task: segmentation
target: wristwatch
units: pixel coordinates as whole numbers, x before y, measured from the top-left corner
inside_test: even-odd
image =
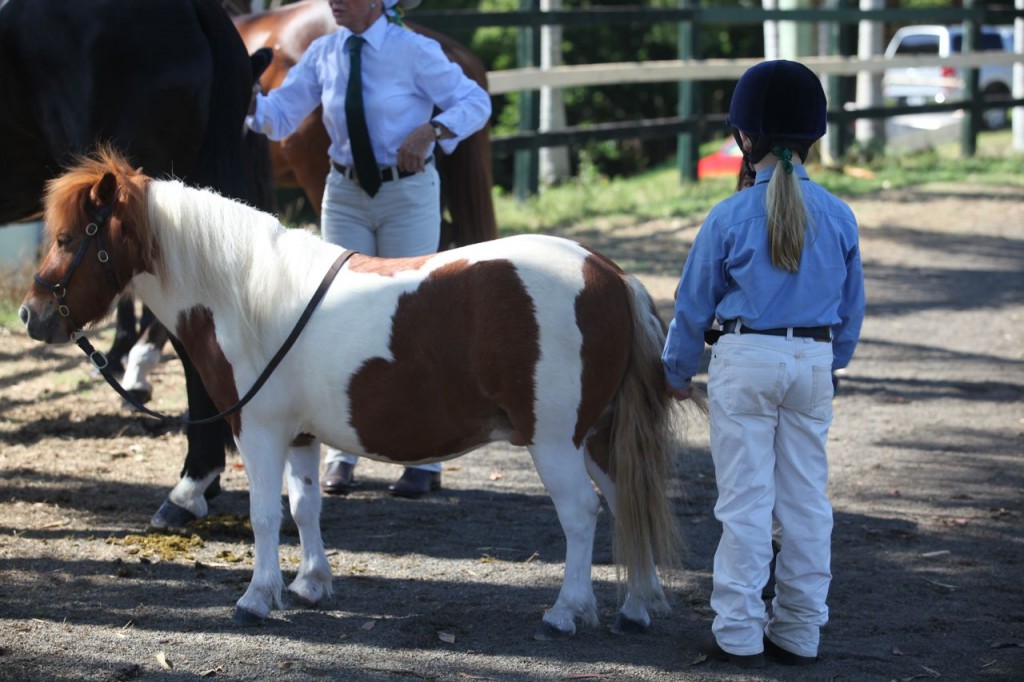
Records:
[[[435,121],[431,121],[430,124],[434,132],[435,140],[440,140],[443,134],[443,130],[442,125]]]

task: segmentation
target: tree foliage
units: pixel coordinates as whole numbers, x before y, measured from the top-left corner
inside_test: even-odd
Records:
[[[654,23],[639,21],[634,23],[565,27],[562,32],[562,62],[568,65],[678,59],[679,26],[674,22]],[[678,82],[591,86],[568,88],[564,93],[567,126],[577,126],[599,123],[629,121],[676,116],[678,109]],[[589,144],[586,149],[572,149],[574,161],[578,161],[581,153],[605,175],[631,174],[662,162],[674,154],[674,145],[662,140],[624,140]],[[698,38],[698,55],[707,58],[732,58],[760,54],[763,43],[760,27],[747,25],[735,26],[704,26]],[[517,68],[517,28],[484,27],[477,30],[469,38],[452,34],[456,39],[466,41],[490,70]],[[512,94],[495,98],[494,129],[496,134],[509,134],[518,131],[520,120],[519,95]],[[517,11],[521,0],[431,0],[430,9],[478,9],[482,11]],[[563,10],[609,7],[676,7],[678,0],[563,0]],[[727,109],[732,82],[701,82],[698,86],[705,111],[716,113]],[[720,0],[718,4],[737,5],[736,0]]]

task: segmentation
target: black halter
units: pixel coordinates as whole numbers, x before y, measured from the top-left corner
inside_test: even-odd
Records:
[[[109,253],[106,249],[100,231],[108,224],[113,205],[105,205],[94,212],[93,219],[85,228],[85,236],[74,256],[70,266],[61,280],[57,284],[52,284],[45,280],[38,274],[33,275],[35,281],[53,293],[58,303],[58,311],[61,316],[68,319],[73,328],[71,335],[74,340],[81,332],[81,327],[74,319],[67,301],[68,285],[75,271],[82,261],[92,242],[96,241],[97,251],[97,258],[103,267],[108,283],[116,295],[121,289],[119,281],[111,263]],[[107,359],[103,358],[104,366]]]

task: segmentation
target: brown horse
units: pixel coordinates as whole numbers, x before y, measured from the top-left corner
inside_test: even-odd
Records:
[[[485,127],[460,143],[451,155],[438,154],[437,165],[442,185],[442,212],[446,209],[450,218],[443,221],[440,247],[460,246],[496,238],[497,232],[491,189],[493,184],[489,129]],[[327,4],[324,0],[305,0],[273,10],[235,17],[235,25],[251,53],[264,46],[274,51],[273,62],[260,79],[264,93],[279,86],[313,40],[338,29]],[[298,187],[304,191],[313,209],[319,215],[329,164],[328,150],[329,140],[319,109],[305,119],[297,131],[279,143],[270,143],[275,185],[279,188]],[[407,22],[409,28],[438,42],[449,59],[460,66],[466,75],[487,90],[486,69],[470,51],[447,36]]]

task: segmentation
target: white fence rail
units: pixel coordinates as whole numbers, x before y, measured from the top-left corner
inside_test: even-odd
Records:
[[[631,63],[611,63],[552,67],[548,69],[528,68],[490,71],[488,77],[490,94],[501,94],[551,87],[560,88],[599,85],[628,84],[643,82],[660,82],[738,79],[746,69],[761,61],[757,59],[711,60],[667,60]],[[837,75],[850,76],[864,71],[876,73],[892,68],[923,67],[927,66],[978,67],[985,65],[1001,65],[1024,64],[1024,53],[985,53],[952,56],[947,58],[907,56],[888,59],[880,56],[869,59],[861,59],[854,57],[801,57],[800,60],[820,75]]]

